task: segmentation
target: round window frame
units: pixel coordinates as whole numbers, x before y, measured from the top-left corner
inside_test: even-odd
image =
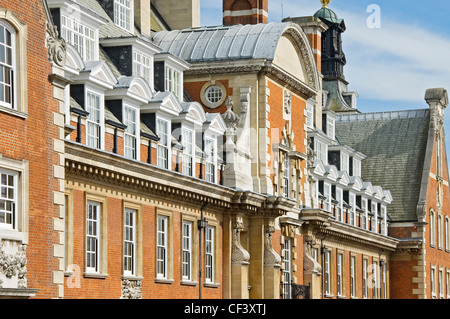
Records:
[[[200,94],[200,97],[203,104],[209,108],[210,108],[214,109],[219,107],[225,103],[227,96],[227,92],[225,86],[221,83],[217,81],[210,81],[202,87]],[[220,89],[222,92],[222,96],[220,100],[218,102],[214,103],[210,101],[207,97],[207,92],[211,87],[216,87]]]

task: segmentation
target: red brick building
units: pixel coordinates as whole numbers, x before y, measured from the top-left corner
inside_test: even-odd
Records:
[[[59,85],[58,73],[62,64],[59,54],[63,46],[51,29],[46,28],[48,16],[41,0],[34,1],[0,1],[1,90],[0,97],[0,172],[1,176],[0,215],[0,296],[18,298],[36,296],[51,298],[59,297],[58,272],[61,266],[58,251],[61,244],[60,228],[64,202],[62,196],[64,172],[63,111],[60,107]]]

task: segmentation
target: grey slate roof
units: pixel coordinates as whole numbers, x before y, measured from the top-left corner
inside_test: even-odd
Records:
[[[428,108],[418,110],[340,115],[336,120],[336,136],[340,143],[351,147],[367,156],[362,163],[362,178],[391,191],[393,202],[388,209],[388,213],[393,221],[405,221],[416,220],[416,210],[420,190],[423,166],[426,151],[430,114]]]
[[[243,25],[196,28],[182,30],[166,31],[157,32],[153,37],[154,44],[160,47],[163,51],[177,56],[190,63],[208,61],[252,59],[264,59],[273,60],[275,56],[275,51],[281,36],[290,23],[271,23],[267,24]]]

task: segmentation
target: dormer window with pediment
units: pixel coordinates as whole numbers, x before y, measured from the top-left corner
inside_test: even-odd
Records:
[[[183,72],[190,66],[186,62],[170,54],[157,54],[155,57],[154,84],[156,91],[167,92],[172,92],[176,96],[179,101],[183,101]]]
[[[61,0],[47,0],[52,13],[54,22],[58,27],[61,36],[68,43],[75,47],[85,62],[90,61],[99,61],[99,28],[107,22],[103,17],[79,4],[74,4]]]
[[[327,111],[323,113],[323,130],[326,135],[332,140],[335,140],[335,123],[336,115],[334,112],[330,111]]]

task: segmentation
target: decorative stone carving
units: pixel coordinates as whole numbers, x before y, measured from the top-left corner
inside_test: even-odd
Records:
[[[290,114],[291,113],[292,105],[292,95],[289,91],[285,90],[284,91],[284,111],[286,114]]]
[[[17,288],[22,289],[27,287],[27,281],[26,277],[27,271],[26,266],[27,262],[26,255],[26,245],[19,245],[17,252],[14,254],[7,254],[3,249],[3,244],[0,240],[0,274],[3,274],[8,280],[16,276],[17,276],[18,280]],[[3,283],[0,279],[0,286],[1,288]]]
[[[123,280],[122,281],[122,295],[121,299],[142,299],[141,288],[141,281],[139,280],[129,280],[125,279]]]
[[[226,101],[227,110],[222,116],[225,123],[228,129],[232,130],[236,130],[238,122],[239,122],[239,117],[233,110],[234,104],[231,98],[232,97],[228,97]]]
[[[427,201],[423,200],[418,203],[416,211],[417,215],[417,218],[419,222],[425,222],[426,218],[426,212],[427,214],[426,205],[427,207],[426,202]]]
[[[236,220],[233,227],[233,236],[232,253],[231,255],[232,263],[248,263],[250,259],[250,254],[242,247],[240,238],[240,234],[243,229],[244,229],[242,221]]]
[[[66,51],[67,47],[66,42],[63,38],[59,37],[57,27],[54,23],[47,4],[47,1],[43,0],[44,10],[46,14],[47,20],[46,28],[47,34],[46,36],[48,53],[49,57],[48,58],[49,62],[56,65],[60,67],[64,67],[66,59]]]
[[[279,254],[273,249],[272,236],[275,231],[275,227],[271,225],[267,225],[266,227],[265,225],[265,234],[264,255],[264,265],[267,266],[280,266],[281,262],[281,258]]]
[[[307,272],[311,272],[320,275],[322,270],[322,268],[320,264],[312,257],[313,255],[313,248],[316,244],[314,239],[310,236],[305,236],[304,241],[304,255],[303,259],[304,263],[304,271]]]

